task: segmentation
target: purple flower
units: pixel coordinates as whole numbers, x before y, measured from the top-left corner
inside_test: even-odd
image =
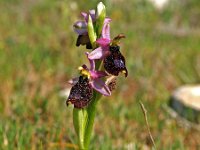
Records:
[[[120,51],[120,47],[118,45],[119,41],[121,38],[125,38],[126,37],[122,34],[119,35],[112,40],[109,39],[111,38],[107,35],[109,34],[104,34],[108,36],[107,37],[98,39],[96,42],[101,46],[97,48],[89,54],[88,58],[92,60],[95,59],[103,59],[104,65],[105,70],[110,74],[115,75],[113,76],[118,76],[120,72],[124,73],[125,75],[126,78],[128,74],[128,72],[126,68],[125,59],[123,55],[122,55]]]
[[[105,72],[101,71],[96,71],[95,68],[95,64],[94,60],[90,60],[89,58],[90,66],[90,68],[89,68],[85,65],[81,65],[83,66],[79,67],[80,73],[81,74],[79,78],[75,78],[71,80],[70,79],[70,84],[74,85],[73,86],[71,89],[69,96],[66,103],[69,104],[69,102],[73,104],[75,108],[83,108],[87,106],[91,100],[93,95],[93,89],[94,89],[99,92],[105,96],[110,96],[111,94],[111,93],[109,88],[101,78],[107,76],[107,75]],[[88,56],[88,53],[85,54]]]
[[[92,45],[90,39],[89,40],[88,29],[88,24],[89,16],[91,17],[93,25],[95,26],[97,18],[97,13],[96,15],[95,10],[90,10],[89,13],[82,12],[81,15],[83,16],[84,20],[85,21],[78,21],[74,24],[73,28],[74,26],[74,30],[78,35],[78,37],[76,42],[76,46],[85,45],[86,45],[87,50],[88,49],[92,49]],[[111,21],[111,19],[109,18],[105,18],[103,24],[102,35],[101,33],[102,37],[106,38],[106,37],[110,36],[109,34],[110,28],[109,24]],[[97,28],[96,26],[95,29]]]

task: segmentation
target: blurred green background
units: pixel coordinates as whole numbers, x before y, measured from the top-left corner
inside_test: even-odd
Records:
[[[140,99],[143,102],[148,112],[149,123],[157,148],[166,150],[173,149],[200,149],[200,132],[192,129],[188,129],[181,126],[164,111],[163,105],[167,104],[170,95],[173,90],[183,84],[193,84],[200,83],[200,0],[195,0],[191,1],[187,0],[182,1],[172,0],[162,9],[157,9],[150,2],[143,0],[135,0],[129,1],[117,0],[103,1],[107,8],[107,15],[112,18],[111,29],[111,36],[113,37],[120,33],[124,33],[127,37],[121,43],[121,50],[126,58],[129,74],[128,78],[119,77],[117,89],[110,98],[104,98],[100,101],[95,122],[95,133],[91,142],[91,149],[99,149],[103,150],[118,149],[151,149],[152,145],[148,135],[143,115],[139,103]],[[76,21],[80,19],[80,12],[95,8],[98,2],[97,0],[90,1],[56,0],[1,0],[0,3],[0,149],[5,150],[11,150],[15,149],[24,150],[30,149],[34,150],[43,149],[70,149],[70,143],[76,144],[76,136],[73,128],[72,115],[72,107],[66,107],[65,102],[66,98],[60,95],[62,90],[70,86],[66,83],[70,78],[78,75],[77,67],[87,61],[84,54],[85,48],[75,46],[77,36],[73,31],[72,25]]]

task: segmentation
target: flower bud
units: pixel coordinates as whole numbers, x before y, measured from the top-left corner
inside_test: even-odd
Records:
[[[102,30],[104,22],[106,15],[106,10],[105,6],[101,1],[97,6],[97,11],[96,18],[97,18],[96,22],[96,26],[97,36],[100,37]]]

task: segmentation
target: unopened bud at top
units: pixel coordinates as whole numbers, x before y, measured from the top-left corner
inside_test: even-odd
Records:
[[[101,1],[99,4],[98,2],[97,9],[97,17],[102,16],[100,15],[105,16],[105,6]]]
[[[101,34],[102,30],[104,23],[104,22],[106,15],[106,10],[105,6],[101,1],[97,6],[97,12],[96,16],[97,20],[96,20],[97,34],[98,38]]]

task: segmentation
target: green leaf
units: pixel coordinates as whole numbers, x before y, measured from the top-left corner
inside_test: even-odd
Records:
[[[85,148],[84,141],[85,143],[85,137],[84,139],[86,125],[87,123],[88,115],[86,109],[80,109],[74,108],[73,111],[73,121],[75,130],[78,136],[79,146],[80,149],[84,150]]]
[[[87,125],[85,129],[85,139],[84,143],[85,142],[84,144],[86,148],[87,150],[88,148],[90,143],[91,137],[93,130],[94,122],[96,114],[96,109],[98,102],[101,97],[101,93],[100,95],[99,93],[95,91],[93,97],[92,101],[91,102],[87,108],[88,116]]]

